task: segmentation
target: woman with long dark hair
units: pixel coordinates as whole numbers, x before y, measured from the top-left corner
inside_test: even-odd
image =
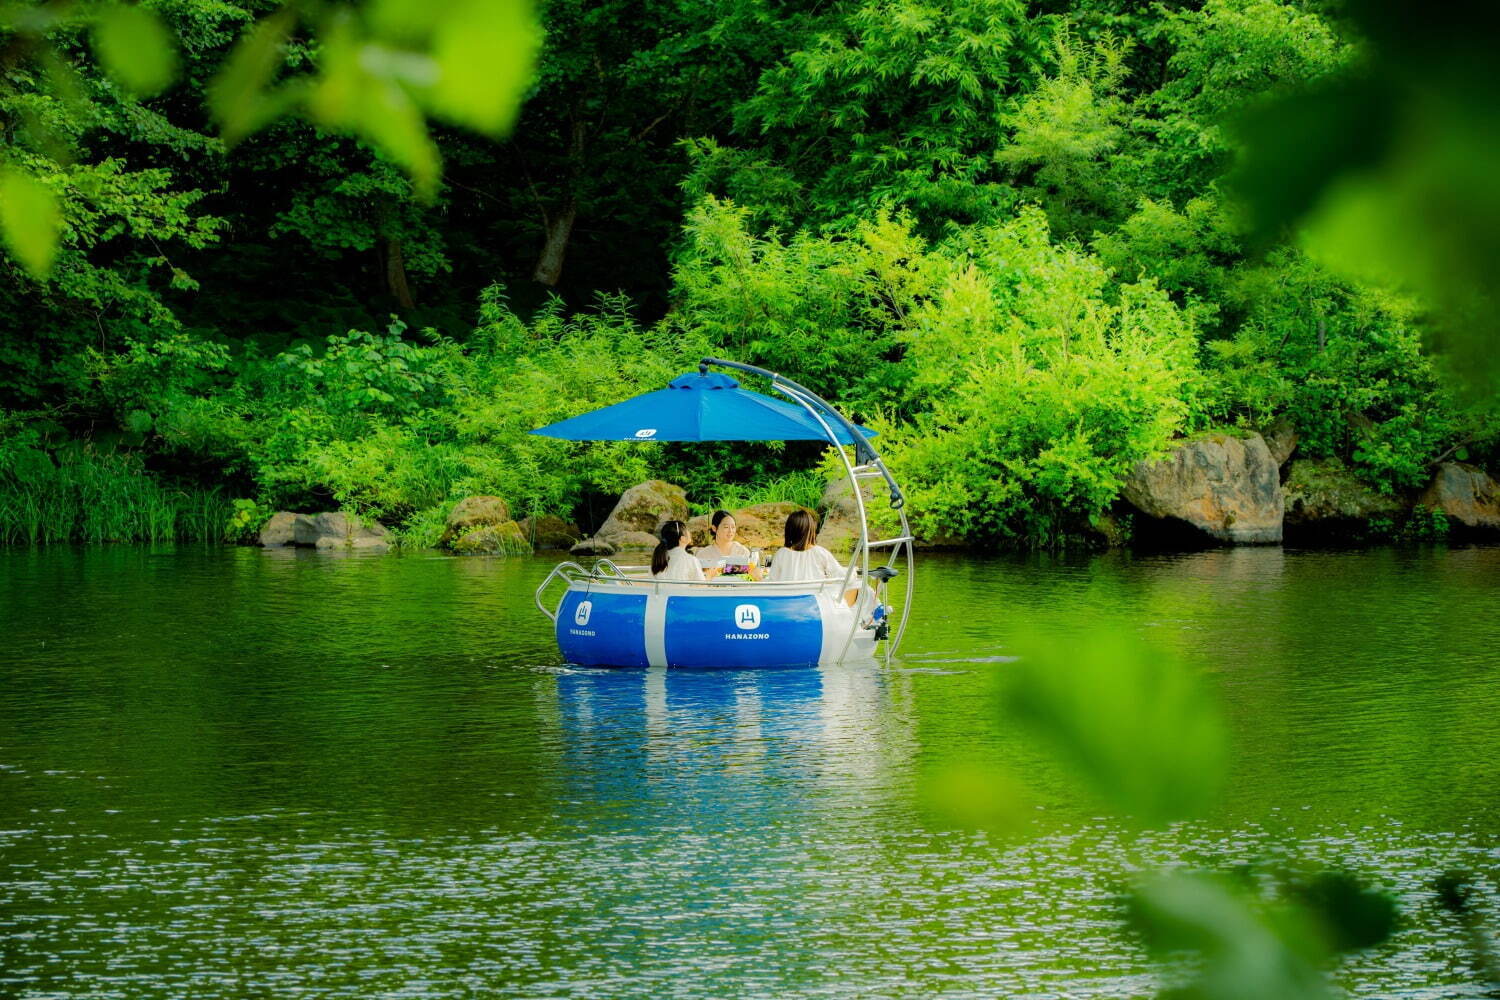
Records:
[[[651,564],[652,576],[659,580],[690,582],[703,582],[721,572],[716,567],[706,574],[696,558],[688,552],[688,544],[691,537],[683,521],[670,520],[663,523],[659,528],[660,541],[653,551]]]
[[[789,516],[784,527],[784,547],[774,555],[768,579],[772,581],[792,581],[837,579],[844,576],[845,570],[829,550],[817,544],[816,524],[811,514],[799,508]]]

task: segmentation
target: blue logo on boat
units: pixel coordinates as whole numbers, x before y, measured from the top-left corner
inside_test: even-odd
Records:
[[[648,667],[645,639],[646,594],[587,593],[575,591],[565,595],[558,614],[556,634],[562,654],[571,663],[633,667]]]
[[[824,633],[817,599],[811,595],[759,597],[753,605],[733,596],[668,596],[663,635],[668,666],[747,667],[813,665],[819,662]]]

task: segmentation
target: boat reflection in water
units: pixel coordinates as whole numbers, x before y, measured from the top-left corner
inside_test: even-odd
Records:
[[[780,670],[573,670],[556,678],[564,776],[570,793],[579,800],[613,804],[627,826],[638,809],[648,811],[655,821],[694,826],[737,821],[763,823],[782,815],[805,814],[807,797],[859,796],[863,807],[873,804],[862,797],[878,788],[907,785],[891,774],[892,769],[910,772],[914,738],[890,717],[885,676],[873,661]]]

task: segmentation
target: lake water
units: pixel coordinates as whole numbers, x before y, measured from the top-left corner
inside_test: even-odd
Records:
[[[1150,994],[1160,973],[1120,923],[1119,893],[1134,872],[1162,867],[1319,865],[1348,869],[1396,895],[1403,921],[1392,941],[1341,961],[1334,979],[1360,996],[1481,997],[1459,926],[1433,903],[1432,879],[1452,866],[1476,872],[1492,931],[1500,915],[1500,547],[1299,554],[1273,549],[1052,561],[931,556],[918,561],[917,610],[899,663],[816,670],[737,673],[579,670],[563,666],[531,594],[550,560],[339,556],[244,549],[61,548],[0,550],[0,997],[1123,997]],[[1072,633],[1105,621],[1133,630],[1197,663],[1220,693],[1231,723],[1235,765],[1222,805],[1204,820],[1143,833],[1107,817],[996,706],[1019,629]],[[1019,826],[972,829],[928,793],[944,773],[1002,764],[1025,785]]]

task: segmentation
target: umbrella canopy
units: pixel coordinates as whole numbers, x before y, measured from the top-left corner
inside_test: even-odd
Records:
[[[744,388],[734,378],[717,372],[691,372],[673,379],[666,388],[530,431],[538,435],[575,440],[689,441],[829,440],[821,425],[803,408]],[[854,444],[848,432],[830,420],[839,444]],[[868,438],[876,433],[861,427],[860,431]]]

